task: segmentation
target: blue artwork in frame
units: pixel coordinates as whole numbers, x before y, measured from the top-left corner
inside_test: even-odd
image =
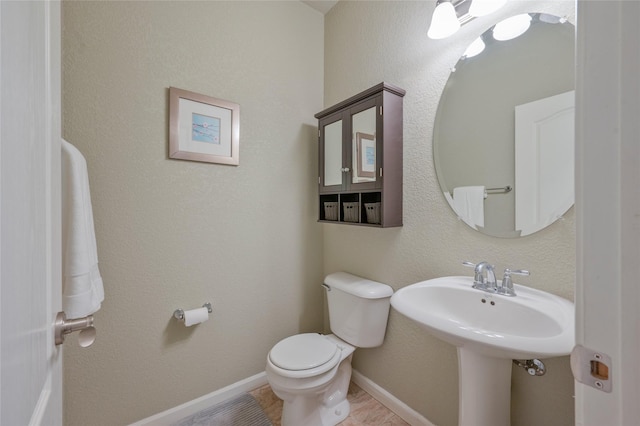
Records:
[[[360,132],[356,132],[356,153],[357,161],[353,161],[355,167],[357,164],[356,175],[359,179],[364,178],[366,179],[358,181],[370,181],[375,180],[376,154],[375,135]]]
[[[183,160],[223,164],[235,166],[239,165],[239,105],[232,102],[176,88],[170,86],[169,91],[169,158]]]
[[[371,166],[368,168],[374,168],[375,166],[375,146],[367,146],[365,150],[366,164],[367,166]]]
[[[200,142],[215,144],[220,144],[220,119],[218,118],[195,113],[192,113],[192,140]]]

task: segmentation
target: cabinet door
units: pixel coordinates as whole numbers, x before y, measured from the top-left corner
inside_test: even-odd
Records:
[[[320,135],[319,154],[320,192],[334,191],[344,189],[344,176],[345,172],[344,159],[344,130],[342,114],[338,113],[321,120],[320,125]]]
[[[381,180],[380,171],[382,163],[382,138],[380,112],[382,98],[378,96],[363,102],[349,109],[350,138],[347,142],[348,156],[346,163],[349,171],[348,187],[352,189],[365,189],[381,187]]]

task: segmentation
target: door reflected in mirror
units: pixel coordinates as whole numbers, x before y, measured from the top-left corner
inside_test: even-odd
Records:
[[[485,234],[500,237],[515,237],[528,235],[546,227],[562,216],[574,203],[573,180],[574,124],[574,53],[575,27],[564,19],[549,14],[524,14],[529,27],[512,39],[501,30],[498,41],[494,36],[495,26],[486,31],[468,49],[452,71],[440,99],[434,129],[433,147],[435,168],[443,194],[456,214],[471,227]]]

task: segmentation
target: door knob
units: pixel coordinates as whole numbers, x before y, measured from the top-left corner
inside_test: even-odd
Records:
[[[67,319],[64,312],[59,312],[56,317],[54,326],[55,336],[55,344],[58,345],[63,344],[66,336],[67,335],[79,330],[78,342],[81,347],[87,347],[94,343],[96,336],[96,330],[93,325],[94,319],[93,315],[75,319]]]

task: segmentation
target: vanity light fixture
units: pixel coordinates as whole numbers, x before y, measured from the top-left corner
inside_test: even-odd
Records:
[[[507,0],[438,0],[435,8],[427,35],[432,39],[442,39],[450,36],[459,30],[460,26],[479,16],[483,16],[492,12],[498,9],[505,4]]]
[[[478,17],[486,15],[491,13],[499,9],[505,4],[507,0],[473,0],[469,8],[469,14],[474,17]]]
[[[561,16],[561,17],[549,14],[541,13],[538,16],[538,20],[545,23],[554,24],[559,24],[557,23],[563,24],[567,22],[568,18],[565,16]]]
[[[493,32],[493,39],[501,41],[505,41],[513,39],[525,33],[530,28],[532,17],[528,14],[520,14],[504,20],[495,25]]]
[[[427,34],[430,39],[442,39],[448,37],[458,31],[461,25],[458,19],[454,5],[449,1],[439,0],[433,14],[431,24]]]
[[[464,57],[462,58],[470,58],[475,56],[479,54],[485,49],[486,45],[483,40],[482,37],[478,37],[475,41],[471,43],[462,56]]]

